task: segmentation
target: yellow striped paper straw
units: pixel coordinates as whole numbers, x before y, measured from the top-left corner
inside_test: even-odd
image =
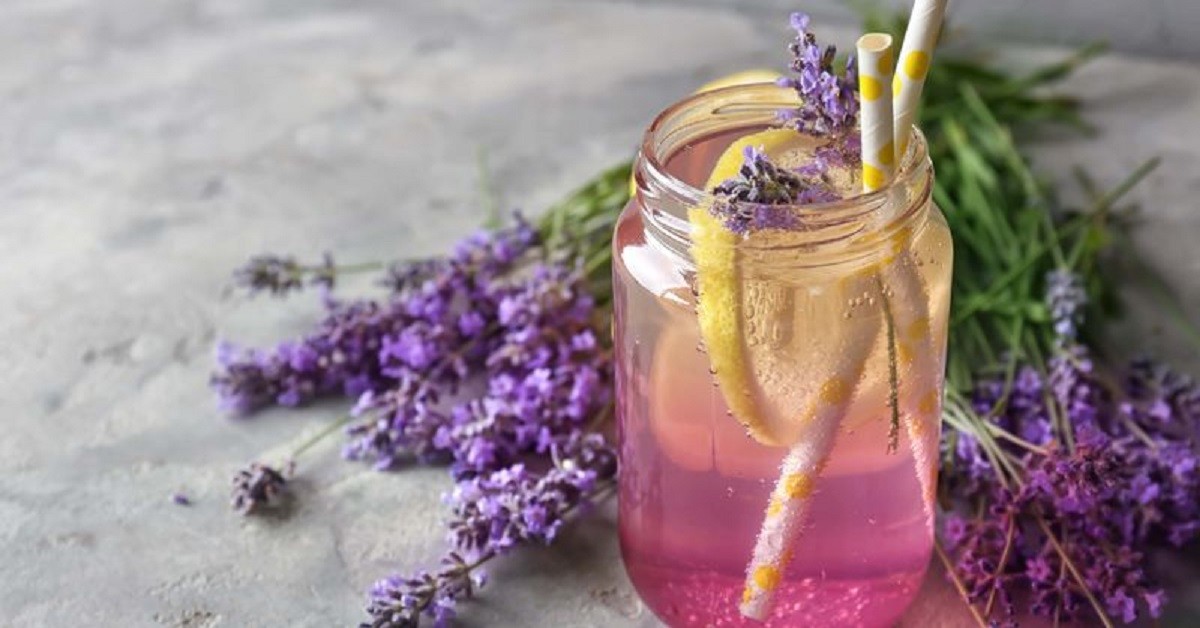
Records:
[[[909,442],[929,524],[933,521],[932,492],[936,490],[936,456],[926,436],[931,427],[923,407],[931,403],[925,400],[933,394],[933,406],[939,405],[936,383],[931,389],[929,379],[933,367],[927,320],[926,293],[907,249],[909,230],[904,230],[898,235],[892,252],[880,265],[888,276],[888,285],[896,289],[898,307],[890,309],[897,332],[898,369],[906,375],[899,387],[897,403],[902,405],[903,422]],[[857,45],[860,92],[861,147],[864,191],[871,192],[884,188],[892,178],[897,164],[893,130],[892,100],[886,89],[893,77],[892,38],[886,34],[869,33],[859,39]],[[891,195],[890,203],[905,203],[904,189]],[[920,336],[920,321],[925,321],[925,336]]]
[[[781,471],[772,492],[747,571],[739,610],[743,616],[761,621],[769,616],[774,595],[783,581],[786,568],[792,556],[792,549],[808,519],[811,499],[822,471],[834,447],[841,422],[862,376],[867,358],[878,336],[876,329],[850,335],[832,359],[832,372],[822,383],[812,404],[803,416],[803,430],[781,464]],[[838,281],[838,291],[846,297],[863,294],[875,287],[875,269],[868,268]]]
[[[859,75],[861,144],[863,190],[867,193],[883,189],[892,178],[896,161],[893,139],[893,109],[888,87],[892,81],[894,62],[892,36],[881,33],[867,33],[857,41],[857,56]]]
[[[921,94],[944,17],[947,0],[915,0],[911,16],[906,31],[893,81],[894,117],[894,140],[897,151],[896,162],[901,162],[906,151],[912,126],[915,122]]]
[[[928,529],[932,530],[937,486],[936,478],[938,439],[930,432],[938,428],[942,398],[939,393],[944,375],[944,356],[936,356],[928,307],[928,294],[916,267],[907,237],[903,233],[897,235],[893,261],[884,264],[886,282],[895,295],[890,309],[894,323],[898,371],[907,377],[900,380],[899,402],[903,423],[913,457],[916,474],[921,490]]]
[[[943,374],[936,366],[927,306],[927,293],[908,253],[892,264],[891,284],[896,290],[901,303],[896,322],[898,351],[902,368],[912,365],[908,372],[919,374],[905,392],[905,425],[912,449],[918,477],[927,506],[928,525],[933,526],[932,504],[935,496],[937,463],[936,444],[929,446],[929,432],[936,427],[942,400],[938,394]],[[915,0],[905,35],[893,80],[893,94],[895,163],[902,163],[907,150],[921,95],[942,25],[948,0]],[[925,381],[928,374],[934,374],[934,381]]]

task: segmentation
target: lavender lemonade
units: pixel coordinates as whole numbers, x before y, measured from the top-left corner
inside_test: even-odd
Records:
[[[787,86],[762,84],[720,89],[689,98],[662,113],[648,130],[636,167],[637,193],[625,209],[614,235],[615,342],[620,449],[620,541],[626,568],[642,599],[670,626],[888,626],[899,618],[920,587],[931,554],[936,462],[951,266],[951,240],[945,222],[930,200],[932,173],[920,134],[914,133],[889,182],[878,192],[863,194],[863,165],[850,154],[859,144],[829,131],[834,125],[780,124],[779,111],[804,110]]]

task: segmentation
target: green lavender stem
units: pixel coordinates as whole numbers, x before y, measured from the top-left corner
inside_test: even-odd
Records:
[[[298,458],[329,435],[337,431],[351,421],[354,417],[346,415],[329,424],[294,448],[288,458],[293,461]]]

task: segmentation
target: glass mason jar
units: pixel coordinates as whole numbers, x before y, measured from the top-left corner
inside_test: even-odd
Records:
[[[743,379],[762,406],[795,413],[795,426],[785,443],[753,438],[726,405],[727,386],[713,372],[697,316],[698,284],[687,211],[707,199],[703,187],[719,155],[736,139],[773,125],[776,110],[794,103],[780,88],[765,84],[733,87],[692,96],[661,113],[647,131],[635,167],[637,191],[618,221],[614,238],[615,341],[621,474],[619,504],[621,548],[626,569],[641,597],[661,620],[676,626],[888,626],[899,619],[920,588],[931,553],[937,457],[953,247],[945,219],[931,201],[933,174],[922,135],[917,130],[889,188],[837,202],[790,208],[802,227],[765,245],[753,238],[735,240],[742,327],[739,334],[749,373]]]

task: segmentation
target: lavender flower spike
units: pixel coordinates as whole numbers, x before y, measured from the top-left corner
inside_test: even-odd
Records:
[[[420,572],[412,577],[393,575],[376,582],[369,591],[367,613],[370,619],[360,624],[360,628],[416,628],[423,614],[434,619],[434,626],[448,626],[455,616],[455,607],[458,600],[472,597],[477,589],[484,585],[485,577],[479,566],[479,561],[470,564],[456,552],[451,552],[442,561],[442,568],[436,573]]]
[[[1078,327],[1088,300],[1086,290],[1079,275],[1063,268],[1048,272],[1046,279],[1046,301],[1054,326],[1055,334],[1063,341],[1074,341],[1078,333]]]
[[[254,514],[263,508],[277,505],[283,495],[288,476],[292,474],[294,463],[289,463],[282,472],[272,467],[255,462],[245,469],[239,471],[234,477],[231,504],[234,510],[244,516]]]
[[[302,290],[306,276],[310,284],[321,287],[327,290],[334,287],[338,270],[330,253],[325,253],[320,264],[313,266],[303,266],[292,257],[270,254],[265,254],[253,257],[247,264],[234,271],[234,284],[253,294],[265,291],[273,296],[281,297]]]
[[[744,235],[751,231],[769,229],[791,230],[796,227],[796,215],[791,206],[833,201],[840,197],[823,179],[824,171],[803,175],[780,167],[773,163],[761,148],[751,145],[744,149],[743,164],[736,176],[713,188],[712,193],[717,197],[711,208],[712,213],[723,221],[725,227],[736,234]]]
[[[805,13],[793,13],[790,24],[797,34],[789,49],[793,56],[791,68],[795,76],[778,79],[778,85],[795,89],[801,100],[801,105],[794,109],[780,110],[779,117],[784,123],[800,131],[816,135],[843,135],[853,130],[858,118],[857,81],[857,68],[852,54],[843,74],[839,76],[832,68],[837,49],[832,45],[821,48],[813,34],[808,30],[811,20]]]

